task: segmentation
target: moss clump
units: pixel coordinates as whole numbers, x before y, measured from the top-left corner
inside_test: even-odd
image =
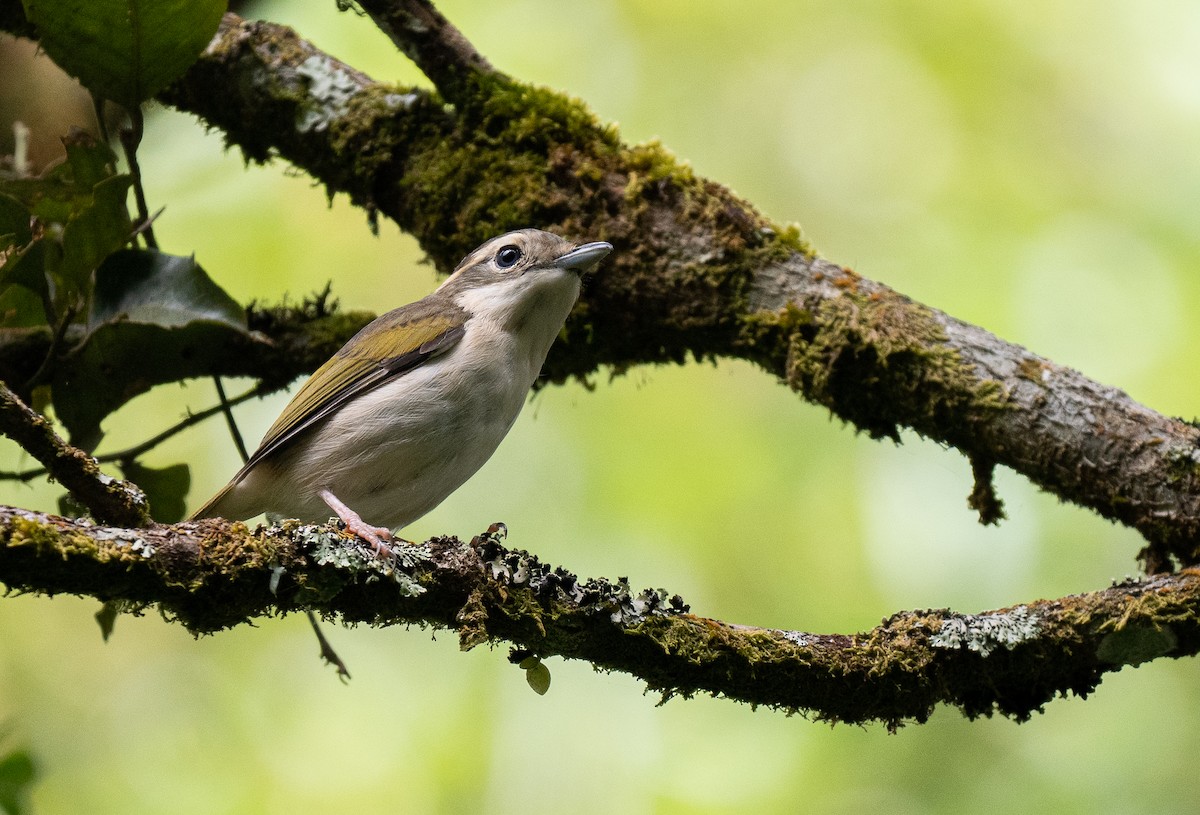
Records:
[[[97,543],[87,536],[65,532],[54,524],[44,522],[32,517],[17,517],[12,520],[6,545],[10,547],[33,547],[40,554],[47,551],[56,551],[61,553],[64,559],[74,554],[79,554],[89,557],[102,558],[101,551]],[[110,559],[105,552],[103,559]]]
[[[876,438],[898,438],[899,419],[919,432],[951,440],[966,439],[971,423],[1005,407],[1007,398],[1000,383],[979,377],[947,341],[946,334],[930,310],[884,287],[863,292],[858,276],[848,271],[833,281],[842,294],[820,300],[808,310],[791,305],[778,312],[756,314],[744,321],[742,335],[749,358],[783,375],[788,385]]]
[[[503,142],[519,148],[545,153],[555,144],[591,145],[593,149],[615,151],[621,147],[616,126],[603,124],[582,101],[551,89],[518,82],[501,74],[477,74],[472,80],[474,93],[460,111],[466,126],[480,131],[497,142]]]

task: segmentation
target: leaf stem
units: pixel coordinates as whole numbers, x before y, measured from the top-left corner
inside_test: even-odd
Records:
[[[120,130],[120,140],[124,149],[132,180],[138,214],[136,231],[141,234],[148,249],[157,249],[158,245],[151,226],[152,222],[149,212],[136,153],[144,134],[144,116],[140,107],[129,108],[130,126]]]

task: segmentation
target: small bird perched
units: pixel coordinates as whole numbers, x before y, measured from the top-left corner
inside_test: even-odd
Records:
[[[580,293],[580,279],[613,249],[607,241],[577,245],[545,231],[527,228],[491,239],[466,256],[448,279],[429,296],[380,316],[361,330],[305,382],[233,480],[192,516],[242,519],[266,512],[313,522],[326,520],[331,509],[350,530],[385,554],[392,529],[405,526],[437,506],[488,460],[516,419],[550,349]],[[366,523],[359,512],[383,526]]]

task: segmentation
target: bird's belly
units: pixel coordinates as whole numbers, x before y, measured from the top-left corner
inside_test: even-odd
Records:
[[[434,360],[360,397],[338,410],[289,452],[285,470],[295,474],[295,483],[276,496],[276,511],[284,515],[316,520],[328,517],[329,511],[316,495],[327,488],[370,523],[394,528],[406,525],[428,512],[470,477],[488,460],[513,424],[525,400],[533,375],[525,376],[525,372],[463,365],[457,348],[443,359]]]

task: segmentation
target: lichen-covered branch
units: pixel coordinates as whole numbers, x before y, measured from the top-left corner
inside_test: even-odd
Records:
[[[97,518],[117,525],[139,527],[150,522],[147,498],[136,485],[103,474],[95,460],[84,452],[64,442],[53,430],[48,420],[29,407],[0,380],[0,432],[12,439],[35,458]]]
[[[298,525],[251,531],[245,525],[214,521],[132,530],[106,527],[0,506],[0,580],[12,588],[49,593],[73,593],[157,608],[195,632],[212,632],[265,616],[307,609],[347,621],[383,625],[416,623],[457,631],[462,647],[506,641],[542,657],[563,656],[637,677],[665,696],[707,693],[835,721],[900,723],[925,720],[939,703],[955,705],[970,717],[998,713],[1023,720],[1060,694],[1087,695],[1109,671],[1165,656],[1189,656],[1200,650],[1200,574],[1192,571],[1119,584],[1101,591],[973,615],[940,610],[897,613],[869,632],[851,635],[822,635],[735,625],[690,614],[681,599],[659,589],[636,593],[623,581],[586,580],[504,546],[493,531],[466,543],[446,537],[402,550],[400,562],[385,565],[330,528]]]

